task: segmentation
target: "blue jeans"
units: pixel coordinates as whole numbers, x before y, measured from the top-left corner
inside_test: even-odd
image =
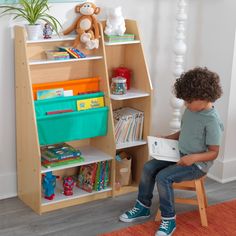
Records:
[[[153,159],[145,163],[143,170],[141,180],[139,186],[138,200],[147,207],[151,207],[151,201],[153,197],[153,190],[156,182],[159,195],[160,203],[160,208],[162,217],[166,217],[170,218],[175,216],[174,193],[172,186],[172,182],[180,182],[188,180],[198,179],[206,174],[202,171],[194,164],[190,166],[184,166],[176,165],[176,163]]]

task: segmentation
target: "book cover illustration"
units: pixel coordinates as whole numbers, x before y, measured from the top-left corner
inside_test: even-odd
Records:
[[[80,188],[88,192],[92,192],[94,186],[96,174],[97,168],[97,163],[93,163],[93,164],[84,165],[80,167],[80,168],[77,185]]]
[[[58,97],[63,97],[64,95],[64,89],[62,88],[58,88],[56,89],[42,90],[38,90],[37,93],[37,100],[41,100],[53,98]]]
[[[69,47],[58,47],[58,50],[61,52],[67,52],[69,55],[71,59],[84,58],[87,56],[79,50],[75,48]]]
[[[58,144],[43,146],[39,149],[41,149],[41,157],[48,161],[54,161],[61,160],[69,158],[74,158],[82,156],[80,150],[77,149],[73,147],[66,143],[60,143]]]
[[[79,157],[69,158],[61,160],[51,161],[46,160],[43,158],[41,158],[41,162],[44,167],[49,168],[58,167],[66,165],[70,165],[77,164],[83,162],[84,162],[84,158],[81,156]]]
[[[78,111],[90,109],[95,108],[104,107],[104,99],[101,95],[101,97],[89,98],[87,99],[77,100],[77,109]]]
[[[169,139],[161,138],[150,136],[147,137],[148,143],[149,155],[154,158],[160,160],[170,161],[174,162],[178,162],[180,159],[180,155],[178,147],[178,141]]]

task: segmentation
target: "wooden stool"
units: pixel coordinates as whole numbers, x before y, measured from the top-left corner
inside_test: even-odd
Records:
[[[187,190],[191,191],[195,191],[196,193],[197,198],[196,199],[186,198],[175,198],[175,202],[178,203],[196,205],[198,205],[200,216],[202,226],[203,226],[207,227],[208,225],[206,210],[207,204],[207,200],[205,191],[204,182],[205,176],[202,177],[198,179],[189,181],[185,181],[178,183],[173,183],[173,189]],[[161,219],[161,212],[159,208],[155,219],[156,221],[160,219]]]

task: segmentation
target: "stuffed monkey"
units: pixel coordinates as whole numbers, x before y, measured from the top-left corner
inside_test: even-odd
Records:
[[[89,2],[84,3],[79,5],[76,5],[75,10],[76,13],[80,13],[81,15],[74,22],[69,28],[64,31],[63,32],[64,35],[71,33],[74,29],[78,34],[73,45],[73,47],[75,47],[81,42],[85,44],[86,49],[91,49],[98,48],[99,46],[99,28],[97,20],[95,16],[96,13],[96,15],[100,12],[100,8],[95,5],[96,4]]]

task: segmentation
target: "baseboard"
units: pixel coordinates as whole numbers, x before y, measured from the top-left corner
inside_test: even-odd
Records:
[[[1,185],[0,194],[0,200],[17,196],[17,182],[16,173],[6,173],[4,174],[0,174],[0,187]]]
[[[236,180],[236,171],[235,173],[236,165],[236,159],[231,159],[226,161],[222,160],[216,160],[214,163],[214,164],[207,175],[210,178],[218,182],[223,183],[231,182]]]

